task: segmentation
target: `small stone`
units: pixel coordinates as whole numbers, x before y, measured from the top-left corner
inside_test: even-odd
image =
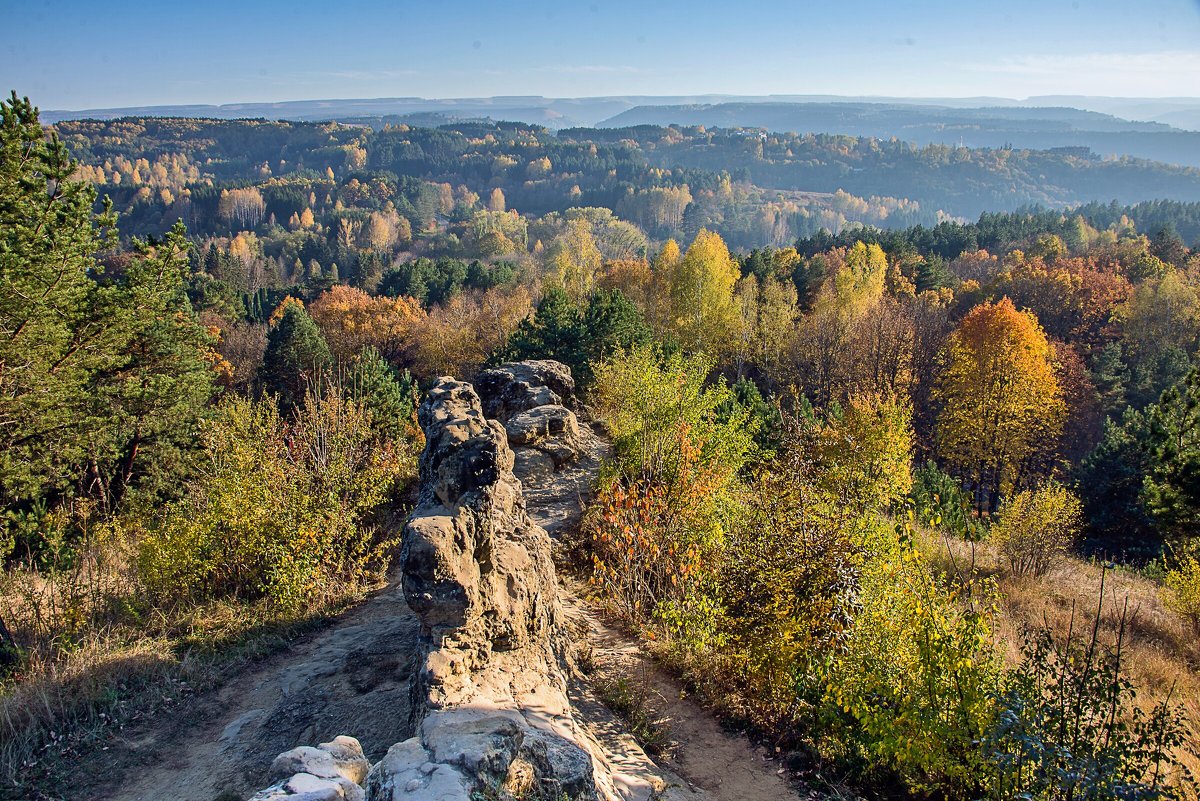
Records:
[[[294,795],[311,797],[312,801],[319,799],[331,801],[343,801],[345,795],[342,786],[334,781],[322,778],[306,773],[299,773],[284,782],[283,788]]]
[[[410,793],[415,792],[422,787],[422,782],[417,779],[411,779],[405,786],[405,791]]]

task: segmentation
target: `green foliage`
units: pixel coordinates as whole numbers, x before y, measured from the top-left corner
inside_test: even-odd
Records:
[[[639,346],[605,361],[597,368],[596,411],[610,431],[616,456],[602,487],[586,532],[591,546],[595,581],[605,587],[621,615],[638,624],[652,620],[664,622],[670,631],[697,643],[714,634],[716,609],[711,588],[726,538],[726,513],[739,471],[752,450],[754,429],[744,408],[722,415],[717,412],[732,400],[732,390],[722,381],[711,386],[704,383],[713,363],[706,356],[662,356],[651,346]]]
[[[331,353],[328,344],[316,323],[299,302],[285,300],[282,306],[280,319],[267,331],[267,344],[260,376],[265,390],[277,394],[281,411],[287,413],[300,404],[312,385],[317,381],[331,361]]]
[[[1062,559],[1078,537],[1082,516],[1081,501],[1069,490],[1057,484],[1048,484],[1041,487],[1021,491],[1007,500],[1001,508],[999,522],[991,527],[990,537],[1015,575],[1043,575]]]
[[[43,134],[34,107],[14,96],[0,107],[0,366],[0,506],[10,520],[46,503],[53,505],[74,492],[89,495],[111,512],[132,487],[153,498],[169,495],[179,477],[186,474],[196,422],[213,393],[209,337],[196,320],[185,291],[188,241],[181,223],[160,241],[134,242],[134,254],[102,268],[92,255],[113,245],[115,219],[106,204],[101,215],[93,215],[94,188],[71,178],[76,167],[57,138]],[[21,537],[32,551],[41,546],[26,531]]]
[[[343,367],[338,380],[348,398],[360,403],[370,412],[373,428],[385,438],[397,440],[414,432],[416,408],[419,402],[419,392],[415,381],[407,370],[400,374],[372,347],[368,347],[354,357],[350,365]]]
[[[999,699],[1000,711],[982,746],[992,767],[990,798],[1056,801],[1070,799],[1179,799],[1181,786],[1189,783],[1188,777],[1171,776],[1169,770],[1175,763],[1174,751],[1185,742],[1185,720],[1181,709],[1171,704],[1169,696],[1146,711],[1138,702],[1136,689],[1121,669],[1127,615],[1123,615],[1117,640],[1110,647],[1099,640],[1099,612],[1088,637],[1072,633],[1058,640],[1048,626],[1026,634],[1021,666],[1008,677]]]
[[[978,741],[991,725],[1000,677],[999,661],[991,643],[991,614],[986,593],[974,598],[943,587],[910,541],[905,524],[900,526],[898,536],[878,527],[864,563],[858,599],[860,605],[843,649],[833,654],[822,677],[826,715],[834,737],[869,766],[868,773],[894,774],[910,791],[943,793],[947,797],[976,797],[983,787]]]
[[[651,333],[640,311],[618,290],[600,290],[592,294],[581,309],[561,288],[550,288],[539,303],[535,314],[523,321],[509,339],[501,358],[505,360],[548,358],[560,361],[569,367],[580,388],[588,389],[594,381],[594,366],[613,354],[649,342]]]
[[[254,402],[234,397],[226,400],[202,432],[207,462],[188,497],[169,507],[158,521],[149,525],[139,539],[138,574],[154,604],[167,607],[218,598],[233,598],[248,601],[263,598],[288,609],[322,598],[328,589],[360,580],[380,564],[379,540],[368,524],[372,511],[385,501],[396,480],[413,472],[414,456],[403,442],[381,439],[371,426],[371,416],[365,405],[348,399],[335,384],[309,391],[290,422],[282,419],[271,401]]]
[[[6,422],[0,431],[0,488],[6,508],[15,500],[35,498],[47,490],[63,486],[87,455],[86,437],[77,422],[86,403],[88,378],[106,365],[111,355],[86,346],[101,333],[89,326],[95,285],[90,273],[97,267],[92,254],[112,243],[115,218],[107,209],[100,217],[92,214],[96,193],[90,185],[68,180],[75,167],[59,139],[44,135],[35,107],[14,95],[0,106],[0,364],[4,365],[0,415]]]
[[[717,410],[719,415],[724,416],[731,415],[741,410],[747,410],[755,430],[755,446],[758,458],[769,459],[780,445],[783,435],[784,421],[778,406],[764,397],[756,384],[749,379],[740,378],[732,385],[733,397]]]
[[[576,381],[582,384],[584,380],[584,372],[588,367],[585,352],[587,334],[581,310],[562,288],[553,287],[547,290],[539,302],[535,313],[521,322],[510,338],[499,360],[504,361],[543,358],[555,359],[567,365]]]
[[[1174,538],[1195,537],[1200,528],[1200,368],[1196,368],[1178,385],[1164,392],[1159,403],[1148,410],[1149,442],[1151,450],[1151,469],[1146,477],[1144,493],[1147,508],[1168,534]]]
[[[1111,548],[1142,559],[1158,557],[1166,541],[1184,542],[1193,536],[1200,519],[1200,415],[1200,369],[1193,369],[1181,383],[1165,391],[1157,402],[1140,412],[1127,408],[1120,424],[1107,420],[1102,439],[1077,470],[1079,487],[1087,489],[1083,504],[1091,527],[1087,545],[1094,548]]]
[[[469,263],[460,259],[448,258],[433,259],[422,257],[402,264],[384,273],[378,288],[379,294],[391,297],[409,296],[414,298],[426,307],[447,303],[465,289],[484,290],[512,282],[516,275],[515,267],[509,262],[501,262],[491,265],[475,260]]]
[[[749,415],[745,409],[725,415],[718,412],[733,399],[733,392],[723,380],[711,385],[705,382],[715,362],[703,354],[685,356],[679,353],[663,356],[653,345],[639,345],[600,364],[596,371],[595,411],[612,436],[620,475],[630,479],[645,478],[670,486],[675,484],[684,449],[684,441],[697,443],[699,460],[719,472],[714,477],[720,487],[728,486],[751,455],[754,431],[748,423]]]
[[[186,292],[188,238],[180,222],[160,240],[134,241],[135,255],[118,278],[102,282],[98,292],[98,316],[104,320],[106,335],[119,344],[120,355],[91,388],[96,420],[103,420],[107,438],[92,431],[93,458],[109,468],[96,470],[95,480],[104,485],[111,509],[129,488],[148,499],[176,496],[179,479],[188,476],[200,419],[214,394],[214,340],[193,314]]]
[[[1153,559],[1161,550],[1162,540],[1155,528],[1143,500],[1144,479],[1150,467],[1151,455],[1148,446],[1148,426],[1145,414],[1131,408],[1126,410],[1120,422],[1106,420],[1101,440],[1075,471],[1077,484],[1083,491],[1083,508],[1088,525],[1084,543],[1088,550],[1120,554],[1128,558]]]
[[[974,506],[971,496],[963,488],[960,480],[940,470],[934,462],[930,461],[913,472],[913,485],[910,497],[922,523],[937,528],[962,539],[972,541],[981,539],[986,531],[985,525],[974,515]]]

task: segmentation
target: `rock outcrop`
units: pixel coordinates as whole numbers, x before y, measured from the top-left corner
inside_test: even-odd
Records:
[[[535,798],[598,798],[596,775],[586,739],[571,716],[560,660],[565,643],[548,536],[527,515],[505,425],[484,416],[481,400],[471,385],[445,378],[435,384],[418,414],[428,441],[421,460],[422,504],[409,519],[401,558],[406,598],[421,620],[428,647],[419,682],[424,694],[419,736],[394,747],[373,770],[367,786],[373,799],[396,801],[419,789],[438,787],[437,796],[469,798],[472,791],[493,790]],[[490,385],[514,417],[536,410],[521,399],[550,392],[531,369],[507,386],[496,380]]]
[[[475,384],[485,416],[504,424],[509,444],[514,453],[513,473],[524,482],[544,478],[574,460],[582,449],[579,424],[575,413],[570,407],[575,405],[575,385],[569,370],[564,364],[550,360],[530,360],[503,364],[482,372]]]
[[[449,378],[437,379],[417,414],[427,439],[420,463],[420,503],[407,522],[400,562],[406,600],[421,620],[422,654],[413,707],[416,736],[393,746],[362,780],[329,767],[317,749],[295,749],[280,756],[273,770],[278,783],[261,800],[300,795],[306,800],[358,798],[354,788],[362,788],[368,801],[468,801],[477,797],[625,801],[654,798],[664,785],[657,775],[645,769],[649,760],[615,763],[577,718],[569,700],[566,661],[568,642],[548,535],[528,514],[511,442],[548,458],[554,467],[571,461],[578,449],[579,425],[566,403],[572,402],[573,382],[566,368],[556,362],[521,362],[486,371],[478,383],[487,390],[483,400],[472,385]]]

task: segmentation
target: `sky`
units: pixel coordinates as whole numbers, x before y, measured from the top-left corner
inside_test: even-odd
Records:
[[[43,109],[80,109],[144,105],[389,97],[435,97],[741,94],[820,94],[947,97],[1077,94],[1135,97],[1200,97],[1200,0],[1061,0],[827,2],[671,0],[525,0],[519,3],[467,0],[320,0],[168,0],[156,3],[121,0],[2,0],[13,5],[5,15],[6,34],[0,47],[0,88],[29,96]]]

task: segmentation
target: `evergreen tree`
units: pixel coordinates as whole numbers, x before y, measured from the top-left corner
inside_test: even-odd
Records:
[[[567,364],[581,389],[592,384],[594,366],[619,350],[625,350],[650,341],[651,332],[641,312],[618,290],[601,290],[592,294],[583,310],[560,288],[550,288],[540,302],[534,315],[522,322],[510,338],[503,355],[506,359],[554,359]]]
[[[1127,407],[1120,422],[1106,420],[1101,440],[1076,470],[1076,481],[1083,503],[1088,526],[1084,544],[1087,550],[1112,556],[1123,555],[1127,558],[1148,559],[1158,555],[1162,543],[1143,501],[1142,493],[1144,480],[1151,463],[1151,454],[1147,444],[1148,427],[1145,413]]]
[[[406,371],[400,375],[374,347],[368,347],[357,355],[345,373],[343,381],[347,396],[364,404],[372,415],[372,427],[386,439],[400,439],[411,425],[418,398],[418,391],[412,376]]]
[[[330,363],[331,357],[329,346],[315,322],[299,302],[290,299],[284,301],[279,320],[269,329],[260,376],[265,390],[277,394],[282,412],[287,413],[301,403],[310,384],[316,380]]]
[[[1146,505],[1167,536],[1172,539],[1200,536],[1200,368],[1194,368],[1182,382],[1164,392],[1158,404],[1149,408],[1147,413],[1152,465],[1145,482],[1144,494]]]
[[[576,376],[583,386],[589,385],[593,379],[592,367],[620,350],[629,350],[636,345],[648,343],[652,338],[652,333],[641,311],[618,289],[597,291],[590,299],[583,316],[585,362],[580,367]]]
[[[540,301],[534,314],[521,323],[508,341],[504,357],[513,360],[546,358],[561,361],[570,368],[577,381],[582,382],[580,372],[587,359],[585,344],[586,332],[581,311],[563,289],[555,287],[549,289]]]
[[[93,375],[110,364],[116,355],[104,343],[105,330],[91,313],[97,287],[92,275],[99,271],[93,254],[113,244],[115,219],[107,202],[101,215],[92,214],[96,195],[92,185],[70,180],[76,166],[57,137],[43,133],[35,106],[14,94],[0,106],[0,507],[7,510],[15,503],[28,503],[71,482],[88,456],[89,385]]]
[[[198,420],[214,394],[214,374],[207,361],[213,344],[211,336],[197,320],[187,296],[185,276],[189,244],[185,227],[180,221],[161,241],[134,242],[138,254],[119,279],[99,286],[93,316],[115,355],[111,363],[93,379],[91,398],[93,416],[106,436],[93,433],[88,476],[114,507],[135,482],[156,495],[175,492],[179,474],[186,470],[186,457],[195,450]]]

